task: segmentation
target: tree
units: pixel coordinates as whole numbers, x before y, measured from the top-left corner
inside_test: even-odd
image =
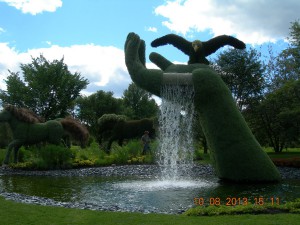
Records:
[[[270,60],[268,65],[270,72],[273,76],[272,78],[272,82],[270,86],[270,91],[276,90],[283,86],[287,82],[291,80],[296,80],[300,79],[300,25],[299,21],[291,22],[289,37],[286,39],[289,41],[289,45],[287,49],[283,50],[277,57],[272,56]]]
[[[10,104],[21,107],[25,107],[30,109],[40,116],[44,117],[47,120],[59,117],[65,117],[74,107],[74,102],[77,97],[80,96],[80,91],[86,87],[88,83],[88,80],[81,77],[81,75],[77,72],[73,74],[69,71],[67,66],[64,62],[64,58],[50,62],[42,55],[37,58],[32,58],[32,62],[28,64],[21,64],[21,69],[24,80],[22,80],[20,74],[9,71],[10,74],[5,81],[7,86],[7,91],[1,90],[0,93],[0,98],[3,104]]]
[[[296,81],[292,81],[286,82],[284,86],[273,92],[266,95],[265,99],[257,104],[254,108],[254,104],[251,109],[248,109],[247,116],[254,119],[250,120],[250,124],[252,124],[252,128],[254,128],[254,132],[259,134],[260,138],[260,141],[265,141],[261,139],[264,137],[269,145],[273,148],[275,152],[281,152],[284,147],[292,146],[299,143],[300,131],[300,80]]]
[[[138,87],[133,83],[131,83],[128,88],[124,92],[122,97],[124,102],[126,116],[127,116],[132,119],[137,119],[148,118],[152,117],[157,116],[158,108],[158,107],[154,99],[150,99],[152,95],[148,92]]]
[[[233,49],[229,49],[221,53],[218,57],[215,62],[215,70],[221,75],[223,80],[227,85],[231,91],[232,94],[240,111],[244,108],[248,106],[255,99],[259,99],[263,96],[263,92],[265,87],[264,68],[262,64],[259,59],[260,55],[255,49],[251,48],[250,50],[244,50],[244,51]]]
[[[97,136],[98,132],[98,128],[97,121],[102,115],[107,114],[113,114],[111,113],[120,114],[123,110],[123,106],[122,99],[117,99],[113,97],[113,92],[106,92],[101,90],[89,96],[83,96],[79,97],[76,101],[77,112],[77,116],[83,123],[87,124],[90,128],[90,132],[95,136]]]

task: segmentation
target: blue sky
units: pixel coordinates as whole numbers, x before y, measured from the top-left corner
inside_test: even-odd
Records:
[[[147,57],[152,50],[158,52],[172,61],[185,63],[189,59],[174,47],[166,46],[155,49],[151,48],[150,44],[153,39],[169,33],[176,33],[185,37],[190,40],[199,39],[205,41],[216,35],[226,34],[235,36],[245,42],[248,48],[252,46],[258,48],[271,43],[277,51],[287,46],[284,40],[288,35],[288,29],[291,22],[299,19],[300,0],[192,0],[104,0],[0,0],[0,89],[5,89],[4,79],[8,76],[8,69],[15,72],[20,71],[19,63],[31,63],[31,56],[36,57],[41,53],[49,60],[60,59],[64,56],[65,61],[71,72],[80,72],[82,76],[88,79],[90,83],[82,93],[88,95],[98,90],[113,91],[116,97],[120,97],[131,81],[124,62],[123,46],[128,33],[133,31],[138,34],[147,42]],[[149,61],[147,67],[154,67]]]

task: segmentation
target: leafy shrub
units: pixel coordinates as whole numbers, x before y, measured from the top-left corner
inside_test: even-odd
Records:
[[[117,145],[113,145],[112,148],[111,155],[112,155],[114,159],[114,163],[119,164],[126,164],[129,159],[130,153],[129,155],[128,148],[124,147],[121,147]]]
[[[3,162],[5,157],[6,153],[7,150],[5,149],[0,149],[0,164],[1,166]]]
[[[11,164],[10,163],[10,167],[14,169],[23,169],[21,170],[34,169],[35,167],[35,166],[33,162],[20,162]]]
[[[140,140],[131,140],[122,148],[125,149],[126,149],[131,156],[137,156],[142,154],[142,148],[143,148]]]
[[[46,145],[46,146],[39,148],[35,148],[34,150],[36,155],[36,159],[33,160],[33,164],[35,165],[37,169],[64,169],[71,168],[72,164],[72,159],[73,155],[71,150],[67,148],[61,146],[53,145]]]
[[[32,152],[30,148],[26,148],[23,146],[19,149],[18,154],[18,162],[24,162],[29,161],[32,156]]]
[[[76,159],[75,159],[72,164],[74,168],[75,167],[81,168],[84,167],[94,167],[95,165],[95,161],[97,160],[84,159],[86,160]]]

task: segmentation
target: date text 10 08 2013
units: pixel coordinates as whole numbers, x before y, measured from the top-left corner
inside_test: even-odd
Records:
[[[218,197],[212,197],[208,198],[198,197],[199,198],[194,198],[194,204],[200,206],[213,205],[218,206],[223,205],[227,206],[246,205],[244,206],[251,204],[260,205],[264,205],[268,203],[272,205],[279,205],[280,203],[280,198],[278,197],[267,197],[269,198],[263,197],[256,197],[252,198],[242,197],[227,197],[223,199],[222,199]]]

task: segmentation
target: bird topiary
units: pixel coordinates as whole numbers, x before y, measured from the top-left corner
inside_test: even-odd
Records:
[[[140,87],[160,97],[162,86],[167,83],[174,82],[184,85],[193,85],[195,90],[194,103],[205,135],[210,149],[216,174],[220,179],[237,182],[274,182],[280,180],[280,175],[277,169],[266,153],[263,150],[252,133],[240,112],[237,108],[233,99],[230,91],[219,75],[212,68],[205,64],[197,63],[186,65],[177,65],[172,63],[157,53],[152,53],[149,58],[162,69],[147,69],[144,62],[145,56],[145,44],[136,33],[129,33],[126,40],[125,47],[125,62],[130,75],[133,81]]]

